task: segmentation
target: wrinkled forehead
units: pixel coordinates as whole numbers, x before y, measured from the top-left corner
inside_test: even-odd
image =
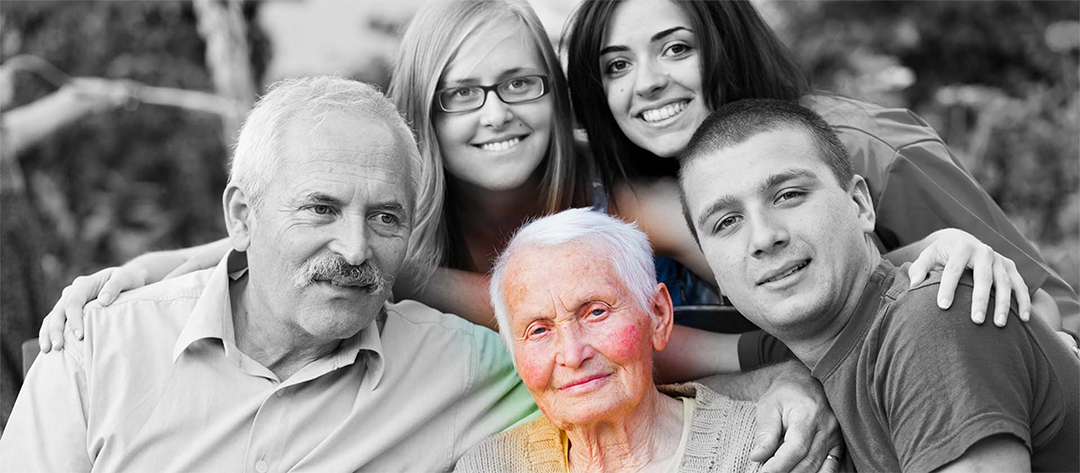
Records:
[[[587,295],[609,292],[623,292],[625,285],[605,247],[586,238],[555,244],[535,244],[516,249],[507,261],[503,285],[503,295],[508,305],[526,309],[549,300],[553,297],[563,300],[567,304]]]
[[[284,172],[302,171],[315,163],[323,164],[335,163],[360,169],[359,177],[365,177],[364,169],[385,179],[392,179],[403,189],[412,190],[410,183],[412,168],[407,147],[411,145],[383,119],[374,115],[336,110],[323,113],[312,113],[290,117],[284,124],[283,162],[288,163]]]

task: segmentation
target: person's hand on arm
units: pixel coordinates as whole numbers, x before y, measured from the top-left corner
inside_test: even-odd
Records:
[[[757,402],[757,427],[750,459],[763,463],[762,472],[795,472],[838,471],[844,448],[838,422],[832,412],[821,386],[810,374],[809,370],[798,361],[790,361],[741,374],[719,375],[699,380],[709,388],[735,399]]]
[[[1028,321],[1031,311],[1031,300],[1027,288],[1013,261],[996,252],[973,236],[959,229],[947,228],[932,233],[922,240],[897,249],[884,255],[895,264],[912,263],[907,271],[913,287],[922,282],[931,270],[942,269],[942,277],[937,299],[939,308],[946,309],[951,306],[957,286],[966,269],[972,269],[974,286],[971,313],[972,321],[978,324],[985,322],[991,288],[995,293],[995,312],[993,319],[996,325],[1004,326],[1007,319],[1008,310],[1015,293],[1018,310],[1022,320]]]
[[[231,244],[226,238],[199,246],[177,250],[153,252],[142,255],[119,267],[107,268],[88,276],[80,276],[64,289],[60,298],[46,317],[39,331],[39,344],[42,352],[47,353],[53,349],[63,349],[65,327],[71,330],[76,338],[81,340],[83,336],[83,306],[96,299],[103,307],[111,304],[121,292],[137,288],[172,277],[198,270],[213,267],[231,249]]]

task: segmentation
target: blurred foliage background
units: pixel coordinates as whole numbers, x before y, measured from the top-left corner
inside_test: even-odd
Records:
[[[1073,287],[1080,286],[1080,97],[1077,78],[1080,55],[1080,3],[1073,1],[915,1],[911,2],[793,1],[761,0],[758,4],[805,65],[819,88],[879,103],[911,108],[932,123],[982,185]],[[117,264],[148,250],[173,248],[206,242],[224,236],[220,207],[232,127],[218,115],[145,104],[92,115],[67,128],[19,157],[34,215],[43,229],[45,287],[49,305],[74,276]],[[240,99],[247,79],[252,95],[273,79],[266,68],[289,43],[273,44],[272,28],[296,28],[296,21],[259,21],[273,4],[214,0],[190,2],[53,2],[4,0],[0,6],[0,61],[25,53],[42,57],[69,75],[130,79],[150,85],[213,92]],[[407,20],[415,1],[396,11],[360,21],[334,23],[376,32],[378,41],[356,41],[346,46],[359,50],[376,45],[375,57],[323,70],[283,68],[291,72],[334,72],[386,85],[395,35]],[[5,110],[35,101],[57,88],[33,73],[14,74],[12,98]],[[209,22],[199,4],[231,8],[243,25]],[[224,45],[211,46],[216,27],[231,29]],[[389,8],[386,2],[368,2],[375,8]],[[290,2],[289,8],[298,9],[306,2]],[[307,56],[326,55],[319,47]],[[557,35],[562,25],[547,25]]]

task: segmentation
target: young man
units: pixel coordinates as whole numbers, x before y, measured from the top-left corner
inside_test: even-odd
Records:
[[[936,303],[937,277],[911,288],[906,271],[882,259],[870,236],[876,219],[865,181],[855,174],[843,147],[821,117],[794,103],[754,99],[730,104],[715,112],[697,132],[683,158],[680,182],[686,216],[723,291],[743,314],[788,345],[821,382],[841,424],[854,465],[861,471],[922,471],[983,468],[999,471],[1075,471],[1080,469],[1080,406],[1080,362],[1040,319],[1001,328],[971,325],[963,311],[971,299],[970,277],[962,282],[951,310],[940,310]]]

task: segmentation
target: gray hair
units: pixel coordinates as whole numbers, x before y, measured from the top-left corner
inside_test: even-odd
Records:
[[[421,184],[420,180],[426,167],[421,157],[411,130],[392,103],[373,86],[357,81],[331,76],[317,76],[288,79],[274,83],[248,114],[240,130],[230,168],[230,183],[245,192],[254,210],[258,211],[268,185],[277,171],[284,156],[284,138],[287,127],[295,125],[315,129],[326,117],[335,112],[343,112],[373,119],[386,125],[396,137],[409,169],[409,185],[413,202],[409,219],[416,219]],[[417,272],[426,275],[430,274],[425,264],[414,261],[419,249],[411,237],[406,264],[413,268],[421,268]]]
[[[632,223],[628,223],[600,212],[585,208],[578,208],[564,211],[535,220],[519,228],[494,265],[489,289],[491,301],[503,340],[513,359],[514,352],[508,311],[502,294],[507,263],[517,252],[530,247],[550,247],[577,241],[585,241],[599,247],[631,293],[636,303],[646,310],[651,306],[649,302],[657,284],[652,249],[647,236]]]

